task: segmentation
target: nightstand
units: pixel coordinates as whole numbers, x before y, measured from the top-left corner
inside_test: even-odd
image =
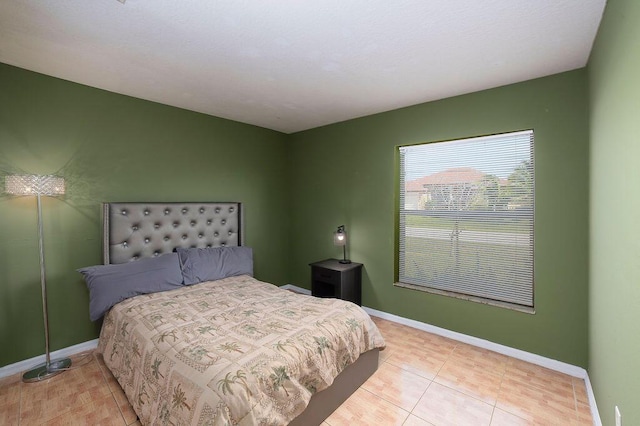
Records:
[[[353,262],[348,264],[343,264],[335,259],[328,259],[322,261],[311,263],[312,295],[318,297],[338,298],[352,302],[361,305],[361,286],[362,264]]]

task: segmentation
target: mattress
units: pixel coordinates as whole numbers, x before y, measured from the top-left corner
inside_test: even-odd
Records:
[[[263,425],[287,424],[304,410],[312,396],[331,385],[336,376],[363,353],[384,346],[384,340],[368,314],[355,304],[337,299],[323,299],[293,293],[244,275],[197,284],[171,291],[138,296],[119,303],[108,312],[104,319],[99,346],[106,364],[119,382],[137,414],[142,424]]]

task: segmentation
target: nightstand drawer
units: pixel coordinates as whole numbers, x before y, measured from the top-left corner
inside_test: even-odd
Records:
[[[312,267],[312,281],[319,281],[332,284],[339,284],[341,279],[341,272],[324,268],[316,267]]]
[[[341,263],[336,259],[327,259],[327,260],[311,263],[311,285],[312,295],[318,297],[338,298],[352,302],[361,305],[361,288],[362,264],[353,262],[349,263]]]
[[[315,297],[335,298],[339,296],[338,287],[336,285],[317,280],[312,282],[312,295],[317,296]]]

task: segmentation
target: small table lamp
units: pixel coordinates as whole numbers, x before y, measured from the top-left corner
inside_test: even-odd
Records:
[[[343,247],[343,259],[338,262],[344,264],[349,264],[352,262],[346,258],[346,248],[347,238],[345,229],[345,225],[340,225],[337,230],[334,234],[334,245]]]
[[[5,178],[5,190],[8,194],[17,195],[35,195],[37,202],[40,274],[45,337],[45,363],[36,366],[24,373],[22,378],[24,382],[35,382],[47,379],[64,371],[70,367],[71,361],[67,358],[55,360],[50,359],[48,314],[47,305],[47,294],[43,238],[43,230],[41,200],[41,196],[53,196],[65,194],[65,183],[62,177],[47,175],[10,175]]]

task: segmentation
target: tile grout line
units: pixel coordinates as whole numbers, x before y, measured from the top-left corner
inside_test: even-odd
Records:
[[[506,373],[510,359],[506,359],[505,366],[503,371],[501,375],[500,384],[496,397],[495,402],[494,402],[491,416],[489,424],[489,426],[491,426],[497,407],[497,403],[499,399],[502,389],[502,384],[503,384]]]
[[[375,395],[397,407],[403,410],[408,411],[410,415],[412,415],[415,408],[419,402],[433,382],[434,381],[430,379],[426,379],[425,377],[419,375],[403,369],[403,368],[393,365],[395,364],[388,363],[388,365],[398,368],[410,374],[414,374],[416,376],[424,379],[429,381],[429,383],[426,388],[413,406],[410,410],[406,410],[392,402],[387,400],[383,397],[377,395],[372,392],[369,392]],[[386,359],[383,363],[383,364],[387,363]]]
[[[512,365],[513,358],[509,356],[509,361],[505,369],[502,380],[501,379],[501,384],[499,392],[498,397],[496,400],[496,409],[497,407],[497,403],[499,398],[502,391],[502,385],[504,381],[504,377],[509,369],[509,365]],[[524,419],[519,415],[505,408],[503,411],[520,419],[527,420],[525,419]],[[527,383],[521,382],[516,379],[512,379],[518,382],[518,386],[524,386],[522,385],[535,389],[535,386],[530,385]]]
[[[414,411],[420,401],[425,395],[428,389],[429,389],[433,382],[433,380],[429,380],[429,383],[426,388],[413,406],[410,411],[410,414],[413,414],[413,409]]]
[[[113,391],[109,385],[109,383],[105,374],[104,370],[100,364],[95,354],[95,352],[93,356],[95,362],[98,364],[98,367],[101,373],[102,378],[105,384],[109,390],[111,396],[121,416],[123,426],[128,426],[128,425],[121,408],[117,400]]]
[[[457,389],[451,388],[451,387],[441,383],[435,381],[442,367],[441,367],[436,375],[427,388],[423,394],[424,397],[424,395],[431,386],[434,382],[435,383],[452,391],[473,399],[479,402],[489,405],[487,402],[472,395],[469,395]],[[428,423],[432,424],[425,419],[411,412],[413,415]],[[448,357],[444,364],[442,365],[444,366],[449,359]],[[451,351],[449,356],[452,354],[455,349]],[[492,411],[492,416],[493,414],[493,409]],[[457,348],[457,343],[456,346]],[[415,405],[414,408],[415,410]]]
[[[540,386],[530,383],[522,381],[517,378],[512,378],[513,381],[517,382],[518,386],[530,389],[536,391],[541,391],[545,389]],[[521,416],[517,413],[506,408],[500,408],[504,411],[512,415],[521,419],[526,420]],[[574,399],[574,420],[579,420],[577,411],[575,407],[575,397]],[[572,392],[573,390],[573,376],[571,378]]]
[[[366,389],[362,385],[360,388],[400,409],[404,411],[408,412],[408,417],[403,421],[403,425],[412,415],[430,424],[431,423],[420,417],[414,414],[413,415],[413,411],[434,381],[433,379],[428,379],[420,375],[407,370],[401,367],[388,362],[388,360],[394,355],[389,355],[382,364],[387,364],[391,366],[399,369],[416,376],[429,381],[429,383],[427,387],[410,410],[407,410],[382,396],[378,395],[375,393]],[[331,425],[327,421],[327,424]],[[437,376],[437,372],[435,378]]]
[[[443,368],[446,363],[451,359],[452,355],[459,346],[465,344],[464,342],[455,342],[453,347],[446,356],[446,358],[432,379],[428,379],[430,382],[426,389],[413,407],[410,412],[410,415],[413,415],[428,423],[430,423],[425,419],[413,413],[413,411],[422,398],[426,393],[433,383],[437,383],[439,385],[447,388],[452,391],[473,399],[482,403],[492,406],[492,419],[497,402],[497,396],[495,401],[492,405],[481,399],[480,399],[473,395],[469,395],[466,393],[459,390],[438,382],[436,380],[440,372]],[[502,385],[502,380],[506,371],[506,366],[505,371],[501,375],[501,383]],[[401,367],[395,366],[405,371],[409,371]],[[393,356],[390,355],[385,362]],[[389,363],[390,366],[395,364]],[[386,399],[381,397],[382,399],[386,401]],[[398,406],[392,403],[393,405]]]
[[[440,372],[439,370],[436,376],[433,381],[453,391],[458,392],[464,395],[472,398],[480,402],[486,403],[488,405],[492,406],[492,412],[490,422],[493,420],[493,416],[497,407],[497,403],[502,389],[502,385],[509,366],[513,358],[507,355],[504,356],[507,358],[504,369],[500,374],[500,384],[494,403],[490,404],[474,395],[470,395],[457,389],[452,388],[444,384],[435,381],[436,380]],[[450,352],[449,357],[445,363],[447,362],[458,347],[465,344],[464,342],[457,342],[453,350]],[[487,349],[488,351],[498,353],[490,349]],[[521,417],[511,413],[509,413],[519,418]]]
[[[432,423],[415,414],[413,412],[422,398],[423,398],[428,390],[434,382],[432,379],[429,384],[425,390],[412,409],[410,413],[410,415],[412,415],[430,424]]]
[[[22,404],[23,394],[22,390],[23,384],[21,379],[18,380],[20,380],[19,387],[19,395],[18,414],[18,426],[20,426],[22,414]]]
[[[409,414],[411,414],[411,412],[403,408],[381,396],[380,396],[373,392],[361,386],[357,389],[365,391],[374,396],[390,404],[399,409],[408,413]]]
[[[574,400],[574,403],[575,417],[578,422],[579,420],[578,405],[576,389],[575,382],[575,381],[572,377],[572,388]]]
[[[444,384],[436,381],[437,378],[440,372],[455,350],[457,348],[458,344],[465,344],[463,343],[458,343],[450,353],[447,359],[438,372],[432,381],[449,389],[462,394],[470,397],[476,400],[484,403],[488,405],[492,405],[474,395],[470,395],[457,389],[451,388],[451,387]],[[494,408],[497,403],[497,396],[496,398],[496,402],[493,403]],[[501,376],[501,385],[502,383],[502,379],[504,372]]]

